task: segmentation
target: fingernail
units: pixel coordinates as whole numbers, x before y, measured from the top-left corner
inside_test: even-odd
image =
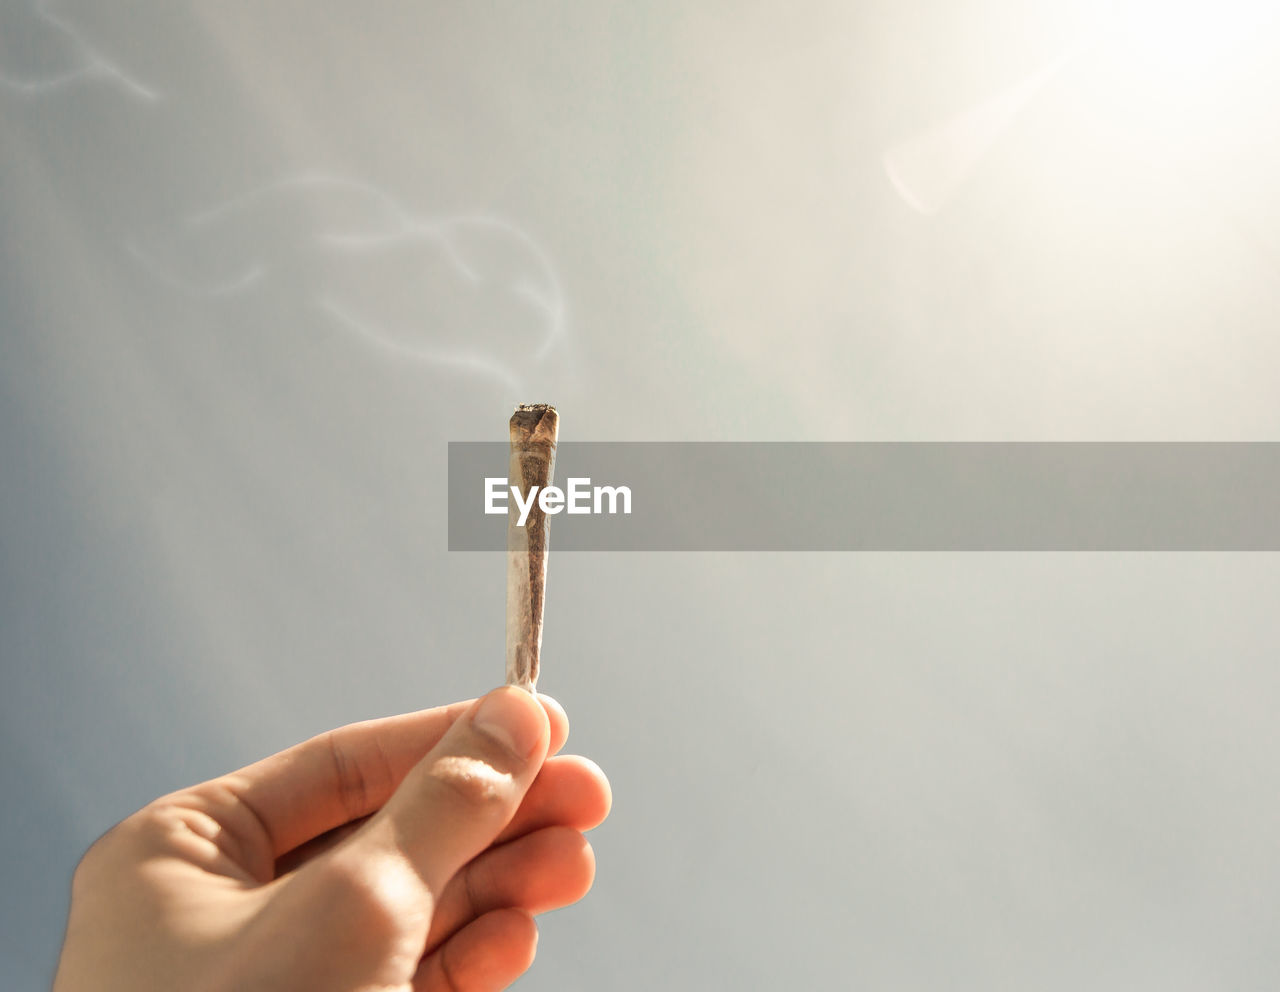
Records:
[[[472,718],[472,725],[477,731],[498,741],[516,756],[528,759],[541,740],[546,716],[532,695],[518,688],[505,687],[493,691],[484,699]]]

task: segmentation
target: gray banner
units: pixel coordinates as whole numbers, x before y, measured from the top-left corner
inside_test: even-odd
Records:
[[[576,507],[595,509],[594,486],[628,487],[631,513],[609,512],[609,498],[602,494],[599,512],[559,513],[551,519],[552,546],[555,550],[666,551],[1280,551],[1280,443],[642,443],[564,442],[558,448],[554,483],[563,489],[579,478]],[[449,443],[449,550],[504,550],[507,516],[486,513],[486,478],[506,478],[508,451],[506,443]],[[495,505],[519,512],[509,494]]]

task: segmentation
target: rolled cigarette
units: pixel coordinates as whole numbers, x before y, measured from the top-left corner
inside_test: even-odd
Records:
[[[540,664],[550,520],[535,500],[522,527],[513,507],[508,513],[508,570],[506,638],[506,680],[534,693]],[[539,494],[552,480],[558,430],[558,414],[555,407],[545,404],[519,405],[510,419],[510,453],[509,484],[519,489],[522,502],[527,501],[534,486]]]

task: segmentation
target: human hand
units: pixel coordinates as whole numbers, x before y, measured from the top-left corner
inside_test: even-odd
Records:
[[[533,914],[575,902],[594,880],[594,856],[582,834],[607,816],[611,792],[602,771],[582,757],[554,757],[568,734],[568,721],[558,702],[507,686],[474,701],[349,726],[329,732],[238,771],[158,799],[116,826],[91,847],[74,874],[69,923],[53,992],[280,990],[351,992],[483,992],[505,988],[531,965],[537,940]]]

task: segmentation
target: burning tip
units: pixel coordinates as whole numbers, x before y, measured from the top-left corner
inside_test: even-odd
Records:
[[[511,439],[513,444],[522,444],[533,442],[555,445],[558,433],[558,413],[555,407],[549,404],[522,404],[517,406],[510,420]]]

